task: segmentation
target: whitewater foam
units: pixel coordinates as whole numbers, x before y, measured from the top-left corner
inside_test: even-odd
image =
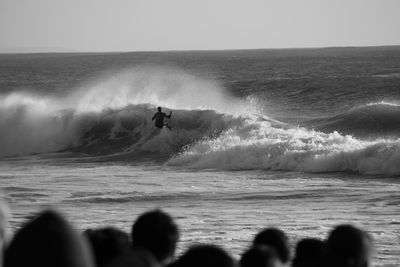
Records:
[[[143,66],[139,67],[121,70],[116,73],[107,74],[84,85],[71,96],[79,101],[76,106],[77,112],[98,112],[105,109],[116,109],[124,107],[128,105],[149,104],[166,107],[173,109],[179,109],[192,110],[197,109],[204,110],[211,109],[219,112],[231,114],[242,114],[244,107],[249,105],[240,105],[239,101],[230,96],[223,87],[217,81],[196,76],[186,71],[177,68],[158,66]]]
[[[394,140],[387,140],[363,141],[348,135],[343,136],[336,132],[328,134],[303,128],[294,128],[288,129],[272,127],[270,123],[247,119],[245,127],[231,128],[217,138],[200,142],[184,152],[169,160],[168,164],[174,166],[183,166],[198,169],[245,170],[253,169],[258,170],[266,169],[311,172],[325,172],[348,171],[357,172],[365,174],[383,174],[396,175],[400,174],[400,139]]]
[[[372,102],[365,105],[366,106],[391,106],[400,107],[400,103],[399,102],[395,102],[391,101],[393,102],[383,101],[380,101],[376,102]],[[361,108],[364,106],[359,106],[356,108]]]
[[[125,133],[150,132],[147,124],[155,106],[167,107],[171,109],[190,110],[198,109],[205,110],[210,109],[232,114],[242,113],[246,106],[235,102],[216,81],[200,78],[182,70],[168,67],[152,66],[142,66],[106,74],[82,85],[76,89],[72,89],[69,95],[58,97],[53,97],[20,91],[0,96],[0,156],[18,156],[30,154],[57,151],[90,143],[86,137],[93,127],[101,128],[106,121],[105,116],[117,110],[118,115],[111,118],[113,127],[110,135],[106,138],[111,140],[125,130]],[[137,129],[127,131],[118,123],[127,116],[133,116],[131,121]],[[149,103],[148,109],[139,112],[140,108],[135,110],[132,115],[132,109],[123,109],[129,106],[136,106]],[[96,139],[90,141],[95,143],[100,140]]]

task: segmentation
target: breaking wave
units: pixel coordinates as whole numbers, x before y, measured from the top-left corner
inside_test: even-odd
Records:
[[[15,156],[64,150],[69,150],[92,154],[109,154],[130,151],[142,147],[146,150],[167,154],[176,151],[177,147],[189,144],[196,139],[206,137],[223,130],[233,119],[233,115],[241,112],[247,108],[229,96],[219,84],[211,80],[202,79],[178,69],[147,66],[109,74],[94,80],[72,91],[69,95],[61,97],[34,94],[21,91],[0,96],[0,156]],[[156,135],[150,119],[157,106],[164,106],[174,110],[174,130],[170,133],[163,131]]]
[[[342,135],[337,132],[328,133],[302,128],[275,128],[268,122],[256,121],[248,119],[243,127],[231,128],[215,139],[200,142],[184,152],[169,160],[168,164],[175,166],[182,166],[200,169],[249,170],[253,169],[286,170],[308,172],[329,172],[348,171],[366,174],[379,174],[400,175],[400,139],[378,139],[371,141],[365,141],[355,138],[350,135]]]
[[[89,156],[106,160],[118,159],[123,161],[148,160],[161,160],[170,166],[198,169],[239,170],[284,170],[310,172],[328,172],[347,171],[371,174],[400,175],[400,169],[400,106],[394,103],[373,103],[354,108],[336,116],[306,122],[304,127],[293,126],[278,122],[258,112],[259,108],[249,99],[240,101],[230,96],[218,83],[179,70],[157,67],[147,67],[127,70],[97,79],[73,91],[69,95],[62,97],[43,96],[19,92],[0,96],[0,156],[5,157],[64,151],[71,152],[75,156]],[[172,131],[155,129],[151,119],[156,106],[161,106],[174,111],[170,123]]]

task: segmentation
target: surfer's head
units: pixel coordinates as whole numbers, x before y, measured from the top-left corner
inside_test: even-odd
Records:
[[[157,109],[160,113],[161,111],[161,107],[158,107]]]

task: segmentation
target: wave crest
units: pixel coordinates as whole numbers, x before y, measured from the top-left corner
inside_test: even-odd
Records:
[[[210,119],[192,118],[193,121],[199,121],[204,124],[206,130],[189,130],[192,124],[190,116],[206,116],[192,110],[213,110],[228,114],[237,114],[245,111],[245,106],[232,99],[218,83],[212,80],[200,78],[182,70],[157,66],[142,66],[106,74],[87,83],[76,89],[72,89],[69,95],[56,97],[37,95],[25,92],[15,92],[5,95],[0,95],[0,156],[15,156],[64,150],[72,150],[92,154],[101,154],[123,152],[136,144],[153,152],[158,151],[167,154],[177,150],[177,146],[186,145],[196,139],[208,135],[213,131],[218,131],[226,126],[224,121],[214,113],[207,113]],[[144,142],[143,138],[153,130],[148,120],[153,114],[155,106],[164,106],[176,110],[181,110],[186,115],[175,122],[186,121],[187,125],[180,124],[174,134],[167,134],[163,132],[159,135],[155,135],[152,142]],[[174,113],[174,119],[178,118],[180,113]],[[211,125],[217,121],[221,126]],[[193,111],[186,113],[182,110]],[[162,139],[158,142],[153,140]]]
[[[337,131],[346,134],[351,134],[355,136],[364,138],[369,137],[384,137],[399,136],[400,132],[400,105],[396,103],[384,102],[375,102],[353,108],[341,114],[327,118],[317,119],[306,122],[305,125],[325,132],[330,132]]]
[[[394,140],[384,139],[372,141],[363,141],[348,135],[342,135],[336,132],[328,134],[303,128],[292,128],[288,129],[272,127],[269,122],[264,122],[247,120],[247,126],[230,129],[215,139],[200,142],[189,149],[169,160],[168,164],[174,166],[183,166],[198,169],[249,170],[285,170],[309,172],[325,172],[348,171],[370,174],[383,174],[396,175],[400,174],[400,139]]]

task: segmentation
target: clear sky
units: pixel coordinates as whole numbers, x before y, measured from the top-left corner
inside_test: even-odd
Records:
[[[196,1],[188,0],[0,0],[0,52],[27,51],[129,51],[229,49],[266,48],[347,46],[400,45],[400,0],[200,0]]]

